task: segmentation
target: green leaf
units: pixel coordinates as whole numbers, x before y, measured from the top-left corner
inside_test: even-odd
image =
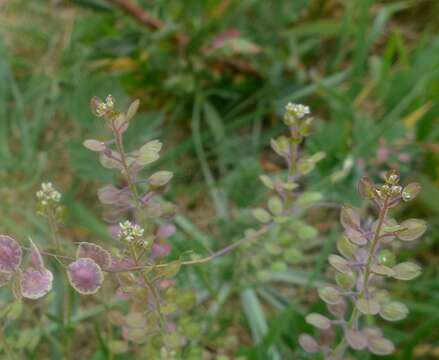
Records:
[[[320,314],[316,313],[312,313],[308,315],[307,315],[305,319],[307,323],[308,323],[313,326],[322,330],[328,330],[331,325],[331,321],[326,317]]]
[[[162,143],[158,140],[153,140],[148,142],[141,147],[137,153],[136,161],[141,165],[145,166],[146,165],[150,164],[155,161],[159,158],[159,153],[162,147]]]
[[[404,262],[392,267],[395,272],[394,276],[393,277],[400,280],[404,280],[406,281],[411,280],[417,277],[421,274],[421,267],[418,265],[414,263],[408,262]]]
[[[368,339],[368,347],[371,352],[376,355],[388,355],[394,352],[395,349],[393,343],[387,339],[386,339],[382,337],[373,337]]]
[[[402,197],[404,201],[410,201],[414,199],[418,195],[421,190],[421,185],[418,183],[410,183],[403,189],[402,193]]]
[[[253,216],[259,221],[263,223],[267,223],[271,221],[271,216],[269,212],[262,208],[257,208],[252,211]]]
[[[173,173],[169,171],[158,171],[149,177],[148,182],[150,186],[155,187],[160,187],[164,186],[172,179],[173,175]]]
[[[407,241],[411,241],[416,239],[420,237],[424,234],[427,229],[427,224],[424,220],[418,219],[408,219],[410,220],[403,221],[400,225],[403,230],[397,232],[397,236],[400,240]]]
[[[360,298],[362,299],[358,299],[355,303],[356,308],[362,313],[366,315],[375,315],[379,313],[380,307],[379,303],[376,300],[372,299]]]
[[[335,288],[331,286],[325,286],[327,287],[319,288],[318,291],[319,296],[325,303],[334,305],[339,303],[341,301],[342,297],[339,291]]]
[[[337,270],[343,273],[350,273],[352,272],[347,260],[338,255],[332,254],[334,255],[330,255],[328,259],[330,264]]]
[[[403,319],[408,315],[409,311],[407,307],[403,304],[398,302],[390,302],[382,305],[379,313],[382,318],[389,321],[398,321]]]
[[[281,215],[283,211],[283,203],[281,199],[277,196],[272,196],[274,197],[270,197],[267,204],[268,208],[273,215],[278,216],[276,215]]]

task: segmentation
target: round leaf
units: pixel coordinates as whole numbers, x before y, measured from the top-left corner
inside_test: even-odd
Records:
[[[384,355],[388,355],[394,352],[395,348],[392,342],[382,337],[373,337],[368,339],[368,348],[373,354],[382,356]]]
[[[380,307],[379,303],[375,300],[373,299],[369,299],[361,298],[356,301],[355,305],[358,310],[362,313],[366,315],[375,315],[380,311]]]
[[[392,267],[395,272],[394,276],[393,277],[400,280],[404,280],[406,281],[411,280],[417,277],[421,274],[421,270],[420,266],[414,263],[408,262],[404,262]]]
[[[408,219],[410,220],[403,221],[400,225],[403,230],[397,232],[397,235],[400,240],[407,241],[411,241],[416,239],[420,237],[424,234],[427,229],[427,224],[424,220],[418,219]]]
[[[93,139],[88,139],[83,142],[84,147],[85,147],[90,150],[96,152],[100,152],[105,150],[106,148],[105,142],[104,144],[103,142]]]
[[[336,304],[340,302],[342,297],[341,296],[340,292],[335,288],[330,286],[325,286],[327,287],[319,288],[318,291],[319,296],[325,303],[330,304]]]
[[[330,255],[328,259],[330,264],[337,270],[343,273],[351,273],[351,269],[347,261],[342,257],[338,255],[333,254],[331,255]]]
[[[20,281],[21,291],[22,296],[29,299],[36,299],[40,298],[44,296],[52,289],[53,275],[49,270],[45,269],[41,271],[30,268],[27,268],[21,275]]]
[[[408,315],[409,311],[407,307],[403,304],[398,302],[390,302],[382,305],[379,313],[382,318],[389,321],[398,321],[403,319]]]
[[[316,313],[312,313],[308,315],[307,315],[305,321],[313,326],[322,330],[328,330],[331,325],[331,321],[326,317],[320,314]]]
[[[349,346],[355,350],[360,350],[364,349],[367,345],[368,344],[367,337],[361,331],[350,328],[346,328],[345,332],[345,336],[346,340],[349,345]]]
[[[0,235],[0,272],[12,272],[16,271],[21,263],[22,259],[22,250],[18,243],[12,238],[8,236],[4,235]]]
[[[95,261],[95,263],[99,265],[102,269],[106,269],[110,267],[111,263],[111,257],[110,253],[99,245],[87,242],[80,242],[76,254],[76,258],[89,258]]]
[[[319,350],[319,346],[317,342],[314,338],[309,335],[305,334],[301,334],[299,337],[299,343],[302,348],[307,352],[312,353],[318,352]]]
[[[100,288],[103,282],[103,275],[102,271],[100,267],[93,259],[89,258],[80,258],[74,262],[69,265],[67,269],[68,278],[73,288],[81,294],[86,295],[95,294]]]
[[[252,213],[255,218],[262,223],[266,223],[270,222],[271,218],[271,216],[269,212],[264,209],[260,208],[256,208],[258,209],[254,209]]]

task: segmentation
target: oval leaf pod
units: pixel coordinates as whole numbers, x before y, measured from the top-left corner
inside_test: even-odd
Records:
[[[93,259],[89,258],[80,258],[68,266],[67,271],[68,278],[72,286],[75,290],[81,294],[85,295],[89,295],[94,294],[99,290],[103,282],[103,275],[102,271],[100,267]]]
[[[12,272],[16,271],[20,265],[22,260],[22,250],[18,243],[12,238],[8,236],[4,235],[0,235],[0,271],[5,273]]]
[[[99,265],[104,270],[110,267],[111,263],[111,257],[110,253],[99,245],[87,242],[81,242],[78,247],[76,255],[77,258],[89,258],[95,261],[95,263]]]
[[[21,293],[24,298],[33,299],[38,299],[46,295],[52,288],[53,279],[53,275],[48,269],[36,270],[31,268],[27,268],[21,275],[20,281]]]

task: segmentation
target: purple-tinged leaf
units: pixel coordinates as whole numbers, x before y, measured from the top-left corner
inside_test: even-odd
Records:
[[[132,259],[128,258],[123,258],[111,257],[111,261],[110,265],[106,270],[109,272],[123,272],[128,270],[136,266],[135,262]]]
[[[336,317],[342,319],[340,318],[344,318],[346,313],[347,307],[346,301],[342,298],[340,302],[336,304],[328,304],[327,307],[330,313]]]
[[[96,244],[85,242],[81,242],[78,247],[76,255],[77,258],[90,258],[93,260],[104,270],[110,267],[111,263],[111,256],[109,252],[100,246]]]
[[[128,206],[130,202],[130,198],[129,191],[125,191],[124,189],[118,189],[112,185],[106,185],[98,190],[97,194],[100,202],[106,205]]]
[[[99,290],[103,282],[103,273],[100,267],[93,259],[89,258],[80,258],[68,266],[67,271],[68,277],[71,284],[74,289],[81,294],[85,295],[89,295],[94,294]]]
[[[165,243],[161,242],[163,243],[154,243],[152,246],[151,250],[151,254],[153,258],[161,258],[165,257],[170,253],[172,248],[170,244],[169,243]]]
[[[342,225],[346,230],[349,229],[359,229],[360,227],[360,218],[358,214],[353,207],[346,205],[344,205],[341,210],[340,217],[340,221]]]
[[[305,319],[307,323],[308,323],[313,326],[322,330],[326,330],[330,328],[331,324],[331,320],[326,317],[320,314],[316,313],[312,313],[308,315],[307,315]]]
[[[173,173],[169,171],[159,171],[151,175],[148,179],[148,183],[152,188],[156,188],[161,187],[167,185],[170,180],[172,179],[173,175]]]
[[[4,286],[5,285],[9,282],[11,278],[11,274],[9,273],[0,273],[0,287]]]
[[[352,243],[357,245],[362,246],[366,245],[368,241],[367,237],[359,230],[352,228],[347,228],[345,232],[346,236]]]
[[[403,303],[395,302],[389,302],[384,304],[383,304],[380,311],[380,314],[382,318],[388,321],[398,321],[403,319],[408,315],[409,311],[407,307]]]
[[[29,299],[38,299],[46,295],[52,288],[53,276],[51,272],[47,269],[37,270],[30,268],[28,268],[22,272],[20,282],[22,296]]]
[[[299,337],[299,343],[300,345],[306,352],[311,353],[315,353],[319,351],[319,346],[317,342],[314,338],[309,335],[305,334],[301,334]]]
[[[175,226],[171,224],[167,224],[159,227],[156,234],[156,237],[160,239],[165,239],[170,237],[175,234],[176,230],[176,228]]]
[[[0,272],[13,272],[17,270],[21,263],[22,259],[22,250],[18,243],[12,238],[6,235],[0,235]]]
[[[334,268],[340,272],[345,273],[350,273],[353,271],[352,270],[347,260],[346,260],[342,257],[338,255],[333,254],[328,257],[329,262]]]
[[[350,328],[346,328],[345,332],[345,336],[346,340],[350,347],[354,349],[355,350],[361,350],[365,348],[367,346],[368,342],[367,337],[361,331]]]
[[[96,152],[100,152],[105,150],[106,148],[106,147],[105,143],[94,139],[88,139],[83,142],[84,147],[85,147],[90,150]]]

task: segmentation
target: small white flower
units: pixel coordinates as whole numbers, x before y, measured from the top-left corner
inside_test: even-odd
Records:
[[[310,108],[307,106],[301,104],[297,104],[289,102],[286,106],[286,111],[294,116],[299,119],[301,119],[307,115],[311,114],[310,113]]]
[[[119,224],[119,232],[118,236],[120,240],[130,242],[137,240],[142,237],[144,233],[144,229],[139,226],[139,225],[131,223],[129,220],[126,221]]]
[[[51,182],[47,182],[49,183],[42,183],[41,185],[41,189],[36,192],[36,196],[37,198],[43,206],[47,206],[50,203],[56,203],[60,202],[61,198],[61,194],[54,188]]]
[[[109,112],[113,110],[115,105],[115,101],[112,95],[108,95],[105,100],[104,102],[99,102],[96,108],[96,114],[100,117],[104,116],[105,115]]]

